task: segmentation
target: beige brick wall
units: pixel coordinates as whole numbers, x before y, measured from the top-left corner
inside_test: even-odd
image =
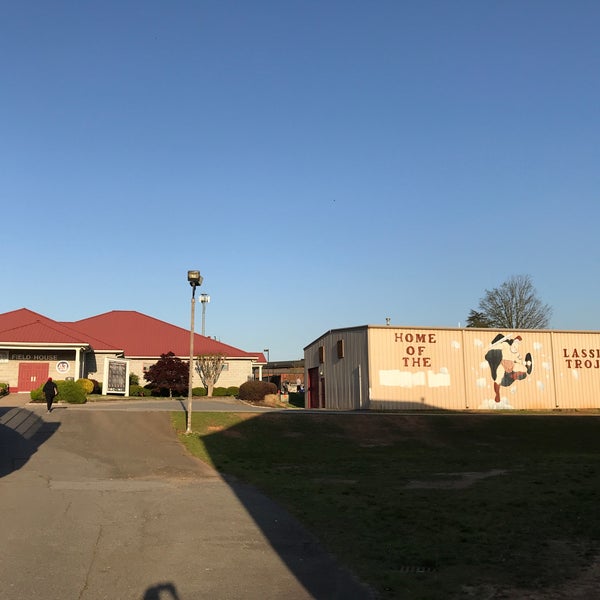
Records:
[[[19,361],[9,361],[4,363],[0,363],[0,382],[4,383],[8,383],[12,388],[16,388],[18,381],[18,377]]]
[[[228,365],[228,368],[222,372],[216,385],[219,387],[239,386],[250,378],[252,378],[252,361],[245,359],[228,359],[224,362]],[[130,373],[136,374],[139,377],[140,385],[144,386],[147,382],[144,378],[144,369],[154,364],[156,360],[152,358],[136,359],[129,359]],[[193,381],[193,387],[202,387],[202,380],[194,368]],[[179,357],[186,362],[190,359]]]
[[[252,361],[248,359],[226,359],[227,368],[222,373],[216,385],[222,387],[239,386],[252,377]],[[119,354],[112,352],[89,352],[85,354],[82,372],[82,376],[103,383],[104,367],[107,358],[120,358]],[[6,362],[0,362],[0,382],[9,384],[13,389],[17,387],[20,361],[10,360]],[[145,385],[144,370],[156,362],[156,358],[149,358],[129,359],[130,372],[139,376],[140,385]],[[201,387],[202,383],[199,374],[194,369],[193,387]],[[64,379],[64,377],[54,372],[51,367],[49,375],[55,378]],[[77,379],[79,375],[71,371],[68,375]],[[181,358],[187,362],[187,358]]]

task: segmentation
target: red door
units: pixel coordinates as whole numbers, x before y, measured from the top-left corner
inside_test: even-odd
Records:
[[[319,393],[319,371],[318,367],[314,368],[308,369],[309,386],[308,388],[309,402],[309,408],[320,408]]]
[[[47,380],[49,372],[49,367],[48,363],[43,363],[40,362],[36,363],[19,363],[18,386],[18,392],[27,392],[38,388]]]

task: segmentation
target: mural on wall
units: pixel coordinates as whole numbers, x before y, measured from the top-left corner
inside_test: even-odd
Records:
[[[500,403],[501,399],[500,395],[501,387],[509,387],[516,381],[522,380],[526,378],[531,374],[533,367],[533,361],[530,353],[525,354],[525,358],[521,357],[520,350],[522,339],[520,335],[514,337],[510,334],[506,335],[498,334],[493,339],[485,355],[485,359],[489,365],[494,386],[495,395],[494,399],[496,403]]]
[[[548,410],[574,408],[600,408],[600,332],[537,330],[507,330],[487,328],[444,329],[382,328],[370,330],[369,406],[376,409],[392,408],[400,402],[409,407],[497,411],[520,410]]]

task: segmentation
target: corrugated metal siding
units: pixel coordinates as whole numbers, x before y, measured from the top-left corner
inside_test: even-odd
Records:
[[[461,331],[419,328],[370,327],[369,331],[370,385],[370,406],[375,409],[398,409],[423,410],[440,408],[458,410],[464,409],[466,404],[463,392],[464,384]]]
[[[528,330],[515,331],[481,330],[465,329],[463,333],[463,347],[465,366],[465,384],[468,407],[472,409],[542,409],[542,410],[555,408],[555,394],[550,333],[546,331]],[[506,367],[498,366],[495,379],[500,382],[498,392],[495,391],[492,367],[488,359],[495,364],[490,351],[497,353],[499,359],[503,352]],[[531,372],[527,373],[525,362],[528,354],[531,354]]]
[[[467,409],[476,410],[502,409],[535,410],[600,408],[600,332],[582,332],[527,330],[400,328],[381,326],[366,327],[331,331],[308,347],[305,356],[307,367],[319,365],[318,347],[324,348],[324,362],[320,367],[326,382],[326,407],[344,409],[358,408],[356,374],[361,371],[363,388],[360,393],[364,399],[366,392],[363,387],[368,384],[368,408],[383,410]],[[336,359],[336,343],[344,339],[345,359]]]
[[[368,407],[368,358],[367,331],[365,327],[365,329],[340,332],[329,337],[325,346],[326,357],[325,386],[325,400],[327,408],[342,409],[359,409]],[[338,346],[341,342],[343,346],[343,357],[338,357]]]
[[[600,408],[600,332],[552,332],[551,336],[554,361],[554,378],[556,389],[557,408]]]
[[[368,407],[368,370],[367,331],[366,327],[345,330],[333,331],[315,341],[305,349],[305,380],[308,381],[308,368],[319,366],[320,376],[325,381],[325,408],[343,410],[354,410]],[[343,344],[343,357],[338,357],[338,343]],[[322,346],[324,362],[320,364],[319,351]]]

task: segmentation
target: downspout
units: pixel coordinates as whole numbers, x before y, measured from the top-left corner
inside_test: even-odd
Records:
[[[552,330],[550,333],[550,341],[552,361],[553,382],[554,388],[554,398],[555,408],[559,409],[558,394],[558,390],[556,378],[557,377],[556,368],[554,363],[555,359],[554,348],[554,333]]]
[[[463,386],[464,394],[465,410],[469,410],[468,392],[467,387],[466,365],[466,361],[464,339],[465,330],[461,328],[461,352],[462,356],[463,376]]]
[[[358,369],[358,375],[359,397],[359,409],[363,409],[363,401],[362,380],[362,366],[359,362]]]

